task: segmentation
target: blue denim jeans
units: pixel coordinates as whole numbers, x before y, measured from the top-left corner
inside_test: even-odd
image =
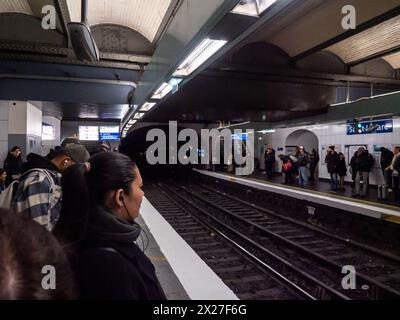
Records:
[[[332,173],[330,174],[331,180],[331,190],[336,191],[338,188],[338,173]]]
[[[305,167],[300,167],[298,168],[299,176],[299,185],[302,186],[307,186],[308,184],[307,168],[304,166]]]

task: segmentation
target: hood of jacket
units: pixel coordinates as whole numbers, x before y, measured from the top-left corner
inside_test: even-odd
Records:
[[[33,153],[32,153],[27,156],[27,160],[28,161],[23,164],[22,169],[23,173],[33,169],[47,169],[49,170],[58,172],[59,171],[57,167],[49,160],[48,159]]]

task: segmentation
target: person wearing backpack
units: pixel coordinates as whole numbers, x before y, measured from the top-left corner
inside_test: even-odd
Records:
[[[61,208],[61,199],[62,195],[61,188],[61,175],[66,169],[72,165],[87,162],[90,156],[84,145],[70,144],[63,148],[59,148],[55,154],[52,160],[40,156],[36,154],[30,154],[26,157],[28,161],[23,165],[23,175],[19,180],[17,186],[10,185],[13,191],[10,207],[17,212],[29,217],[33,220],[44,226],[51,232],[58,219]]]
[[[308,177],[307,166],[310,162],[308,154],[305,152],[304,147],[300,147],[299,149],[300,151],[298,157],[298,162],[297,162],[299,178],[299,185],[302,187],[306,187],[308,184]]]

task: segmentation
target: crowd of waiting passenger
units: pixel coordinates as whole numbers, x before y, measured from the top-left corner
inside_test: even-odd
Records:
[[[117,152],[111,152],[106,148],[101,148],[100,152],[91,156],[83,145],[70,143],[54,149],[45,157],[35,154],[28,154],[24,163],[21,157],[21,150],[18,146],[11,149],[0,175],[0,299],[103,299],[160,300],[166,299],[155,273],[155,267],[136,243],[142,232],[141,226],[136,221],[144,194],[141,188],[143,183],[138,167],[130,158]],[[47,278],[46,270],[55,270],[54,278]],[[55,286],[46,286],[46,281],[55,281]]]
[[[370,174],[375,164],[374,158],[364,147],[360,147],[353,155],[348,166],[344,153],[335,151],[335,146],[330,146],[327,151],[324,161],[330,176],[330,188],[332,192],[345,192],[345,179],[349,171],[352,178],[351,188],[353,197],[366,197],[368,193]],[[304,147],[298,147],[294,155],[279,155],[282,164],[281,171],[284,178],[283,184],[290,184],[297,183],[302,187],[307,187],[310,183],[314,183],[318,178],[318,174],[317,170],[320,158],[318,153],[314,148],[311,153],[306,151]],[[393,192],[396,201],[400,203],[400,192],[399,188],[400,180],[400,146],[394,148],[393,152],[383,147],[380,149],[381,155],[380,163],[385,184],[384,186],[388,192]],[[271,147],[267,147],[264,157],[265,173],[270,180],[274,177],[274,171],[276,163],[276,151]]]

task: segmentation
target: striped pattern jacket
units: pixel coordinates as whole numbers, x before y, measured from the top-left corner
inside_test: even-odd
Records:
[[[61,200],[62,196],[61,189],[61,174],[55,171],[44,169],[37,169],[22,177],[19,183],[12,201],[11,207],[18,212],[28,217],[46,227],[51,232],[58,220],[61,208]]]

